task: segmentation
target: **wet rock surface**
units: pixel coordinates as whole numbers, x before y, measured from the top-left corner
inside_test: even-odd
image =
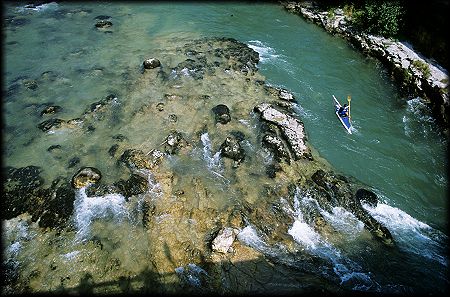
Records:
[[[290,149],[293,153],[295,159],[297,160],[302,158],[305,159],[311,159],[312,157],[310,150],[306,144],[306,132],[305,134],[303,123],[297,119],[276,109],[272,105],[265,103],[263,103],[255,106],[255,110],[260,114],[262,119],[278,126],[289,145]]]
[[[93,167],[84,167],[80,169],[79,169],[77,173],[72,177],[72,182],[71,180],[72,187],[77,189],[88,186],[88,185],[97,183],[101,178],[102,177],[101,172],[97,169]]]
[[[214,113],[216,123],[226,124],[227,123],[231,120],[230,112],[229,108],[225,105],[223,104],[219,104],[212,108],[212,112]]]
[[[369,190],[361,190],[363,186],[335,173],[311,155],[303,125],[287,108],[296,101],[288,90],[267,86],[257,71],[258,54],[241,42],[226,38],[207,38],[188,42],[176,47],[183,57],[158,71],[174,70],[174,75],[167,74],[163,80],[156,79],[160,72],[145,70],[134,91],[146,99],[132,106],[128,124],[118,125],[114,118],[122,112],[117,95],[113,94],[91,104],[80,117],[69,121],[51,121],[41,126],[48,131],[64,125],[85,136],[85,127],[92,126],[91,136],[103,127],[99,123],[107,123],[108,132],[100,155],[111,167],[82,167],[73,175],[74,169],[89,157],[80,153],[63,156],[66,143],[45,145],[46,154],[58,155],[66,167],[71,164],[70,176],[55,180],[51,187],[44,188],[40,167],[8,168],[6,210],[10,218],[28,212],[40,228],[68,227],[68,239],[73,241],[73,229],[80,227],[69,219],[76,219],[82,199],[94,205],[86,215],[92,215],[91,234],[73,250],[69,250],[61,234],[50,235],[36,244],[46,263],[37,269],[30,284],[31,272],[27,271],[17,278],[23,288],[33,287],[35,291],[41,290],[39,284],[53,278],[52,286],[66,293],[89,292],[111,292],[176,294],[181,292],[197,294],[214,293],[224,294],[271,293],[282,294],[328,292],[342,292],[343,288],[333,269],[335,263],[310,253],[289,232],[297,219],[299,193],[307,194],[326,212],[339,205],[354,214],[374,236],[389,245],[393,242],[389,231],[365,211],[360,202],[373,203],[376,199]],[[304,222],[320,234],[333,237],[337,232],[317,207],[303,207]],[[227,91],[227,84],[237,84],[237,95]],[[264,156],[265,149],[274,157],[269,163]],[[134,128],[142,138],[127,132]],[[169,121],[170,115],[176,115],[177,121]],[[108,170],[121,172],[116,177]],[[256,98],[257,104],[249,100],[250,96]],[[233,110],[233,121],[228,113]],[[128,97],[134,100],[135,92]]]

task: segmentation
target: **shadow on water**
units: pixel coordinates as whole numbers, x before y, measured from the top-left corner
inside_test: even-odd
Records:
[[[26,289],[21,292],[2,292],[6,295],[18,296],[23,294],[40,296],[41,295],[120,295],[124,294],[141,295],[151,294],[164,296],[173,295],[242,295],[250,294],[261,295],[305,296],[336,295],[347,295],[353,293],[317,275],[312,275],[285,265],[274,263],[261,256],[255,259],[247,261],[233,261],[228,258],[218,262],[203,262],[198,265],[188,264],[183,269],[178,268],[172,273],[158,273],[155,268],[148,267],[135,276],[120,276],[117,280],[103,281],[95,281],[95,276],[88,272],[84,273],[76,286],[66,287],[62,278],[60,286],[50,291],[30,292]]]

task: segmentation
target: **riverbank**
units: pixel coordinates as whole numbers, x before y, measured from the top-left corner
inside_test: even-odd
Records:
[[[338,8],[331,12],[322,10],[314,1],[290,1],[281,3],[287,11],[297,14],[308,20],[321,26],[328,32],[332,34],[341,36],[350,42],[353,46],[369,56],[376,58],[385,65],[392,76],[398,84],[400,91],[409,98],[418,97],[422,98],[432,108],[434,116],[443,128],[445,134],[448,136],[448,132],[450,107],[448,92],[448,71],[439,65],[424,57],[419,53],[414,51],[413,47],[409,44],[404,42],[363,33],[357,31],[351,24],[349,16],[344,13],[343,9]]]

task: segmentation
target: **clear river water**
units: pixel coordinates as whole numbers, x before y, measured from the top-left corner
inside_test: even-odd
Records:
[[[182,61],[176,48],[188,41],[206,37],[231,37],[247,45],[259,54],[258,71],[267,84],[289,90],[297,100],[295,114],[303,121],[310,145],[334,170],[368,185],[379,196],[380,204],[367,210],[390,230],[401,252],[391,254],[388,265],[382,251],[364,252],[364,244],[353,244],[351,240],[338,246],[295,223],[289,230],[296,243],[311,253],[332,262],[343,284],[353,277],[355,285],[349,289],[388,292],[445,292],[448,285],[448,179],[447,142],[432,117],[429,108],[418,98],[405,98],[400,95],[392,79],[381,64],[355,50],[343,39],[329,34],[317,26],[285,11],[281,5],[226,2],[184,3],[160,3],[88,2],[50,3],[29,9],[12,2],[4,4],[3,77],[4,89],[9,91],[3,98],[3,166],[23,167],[33,165],[41,167],[47,187],[56,176],[72,176],[81,165],[97,167],[103,174],[103,181],[110,182],[124,176],[124,172],[115,169],[115,161],[105,154],[114,142],[111,136],[119,133],[126,136],[129,145],[147,151],[161,143],[168,134],[163,129],[167,122],[150,125],[135,117],[136,111],[150,98],[161,98],[166,90],[155,88],[150,91],[142,91],[142,86],[152,82],[142,81],[140,67],[144,58],[155,57],[173,66]],[[66,255],[60,266],[82,256],[83,232],[110,232],[110,237],[116,240],[140,241],[131,255],[123,252],[129,245],[118,248],[117,256],[124,264],[132,266],[133,257],[140,259],[145,250],[143,235],[134,229],[132,219],[126,224],[111,220],[99,227],[105,212],[112,212],[117,219],[123,211],[123,196],[108,194],[115,207],[100,206],[102,202],[85,203],[85,192],[76,193],[75,236],[69,232],[60,250],[53,246],[50,252],[42,244],[55,234],[43,232],[22,220],[13,219],[3,222],[5,259],[12,259],[23,275],[47,265],[59,255]],[[79,117],[89,105],[112,93],[117,95],[121,111],[113,120],[99,123],[94,133],[87,136],[61,131],[46,134],[36,127],[42,120],[40,113],[44,103],[63,106],[57,117],[67,119]],[[226,177],[226,171],[213,171],[215,147],[221,145],[219,140],[214,141],[213,129],[201,137],[189,161],[173,157],[167,166],[180,175],[179,185],[185,185],[182,176],[198,175],[208,187],[213,196],[228,190],[235,199],[240,193],[230,184],[211,179],[211,172]],[[174,104],[171,111],[178,115],[177,128],[192,134],[206,117],[199,110],[200,103],[193,100],[179,106]],[[334,114],[332,94],[344,103],[351,96],[352,135],[345,131]],[[231,80],[227,85],[214,84],[191,90],[193,94],[207,93],[239,98],[239,85]],[[29,285],[34,291],[54,291],[62,276],[51,272],[46,277],[41,276]],[[109,16],[113,26],[102,31],[95,28],[96,16]],[[60,143],[66,148],[61,155],[48,154],[47,147]],[[345,262],[346,267],[357,267],[363,276],[355,274],[342,274],[341,265]],[[239,237],[244,244],[250,242],[254,229],[246,229]],[[355,222],[345,233],[354,239],[361,230]],[[19,84],[27,80],[38,80],[38,88],[26,88]],[[247,183],[256,186],[264,182],[248,176]],[[242,126],[251,132],[253,119],[249,118]],[[74,156],[81,160],[75,167],[67,165]],[[346,214],[333,213],[329,215],[331,222]],[[369,286],[362,280],[365,276],[378,284]],[[214,201],[217,210],[228,202]],[[249,139],[248,151],[254,144]],[[249,198],[253,203],[261,198]],[[262,152],[256,158],[264,159]]]

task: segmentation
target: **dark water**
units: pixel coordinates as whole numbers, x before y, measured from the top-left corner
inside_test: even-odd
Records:
[[[131,4],[117,3],[51,3],[31,10],[10,3],[5,6],[4,21],[5,26],[3,78],[8,95],[3,98],[3,111],[5,120],[3,158],[5,165],[17,167],[32,165],[41,166],[48,184],[58,175],[73,175],[74,169],[67,166],[67,161],[76,156],[85,164],[99,168],[104,174],[105,180],[115,180],[124,174],[114,170],[114,162],[100,154],[113,145],[110,136],[120,133],[127,136],[129,143],[147,151],[159,144],[165,136],[160,130],[168,123],[149,125],[131,115],[147,100],[163,96],[165,90],[142,92],[134,83],[140,76],[139,66],[147,56],[163,57],[168,64],[175,65],[181,61],[175,48],[189,40],[210,36],[231,37],[245,43],[260,54],[259,71],[270,84],[290,90],[298,100],[297,113],[304,123],[310,144],[338,171],[371,186],[382,200],[376,208],[365,207],[371,214],[390,229],[401,250],[388,261],[380,261],[386,252],[365,245],[361,240],[352,241],[362,229],[361,223],[342,209],[336,208],[329,215],[329,222],[349,238],[340,244],[319,236],[302,219],[300,209],[294,209],[298,219],[288,230],[296,242],[309,252],[333,263],[335,272],[345,282],[352,277],[381,291],[408,291],[441,292],[447,288],[447,174],[446,143],[430,115],[430,110],[417,98],[402,98],[384,70],[378,63],[353,50],[347,43],[273,4],[207,3],[202,4],[190,3]],[[41,120],[42,103],[64,106],[59,116],[68,119],[78,117],[91,103],[111,93],[117,94],[123,111],[110,121],[100,123],[94,135],[88,137],[64,130],[45,135],[35,127]],[[97,226],[92,221],[109,211],[119,218],[126,212],[121,195],[109,195],[114,207],[103,205],[101,197],[87,205],[82,192],[77,193],[77,232],[74,237],[82,238],[86,227],[105,233],[105,225]],[[46,238],[52,235],[28,230],[24,223],[11,220],[5,224],[10,245],[6,248],[7,256],[27,261],[27,255],[34,254],[37,268],[44,263],[45,248],[20,242],[27,238]],[[203,147],[198,148],[196,157],[189,161],[174,159],[170,165],[181,175],[188,176],[200,172],[206,177],[224,174],[214,162],[212,135],[204,134],[201,139]],[[350,136],[340,125],[333,111],[332,94],[344,102],[350,94],[354,131]],[[185,105],[173,106],[174,114],[186,108],[186,116],[177,123],[188,131],[194,131],[202,122],[204,115],[194,112],[200,109],[200,102],[192,101]],[[146,251],[146,240],[140,240],[132,255],[125,256],[128,244],[115,251],[131,271],[139,271],[144,264],[138,261]],[[206,91],[230,99],[242,90],[230,80],[226,86],[216,85],[193,90],[196,95]],[[106,230],[115,230],[118,242],[122,233],[135,240],[145,236],[133,229],[133,223],[116,225],[112,222]],[[240,240],[260,251],[270,253],[258,240],[254,229],[249,225],[240,236]],[[237,195],[225,177],[222,182],[210,181],[211,193],[220,193],[225,190]],[[94,27],[98,15],[112,16],[113,27],[100,32]],[[45,152],[51,144],[63,144],[67,149],[64,156],[56,159]],[[67,255],[68,259],[82,253],[68,243],[51,253]],[[41,286],[34,284],[37,291],[53,288],[56,281],[49,276]],[[251,132],[253,122],[250,118],[240,124]],[[28,80],[38,80],[38,88],[23,86]],[[297,197],[298,206],[309,202],[305,197]],[[217,199],[214,203],[219,208],[229,202]],[[264,183],[247,176],[248,184]],[[250,195],[249,201],[257,201],[259,197]],[[354,288],[364,290],[364,284]],[[203,159],[210,162],[206,168]]]

